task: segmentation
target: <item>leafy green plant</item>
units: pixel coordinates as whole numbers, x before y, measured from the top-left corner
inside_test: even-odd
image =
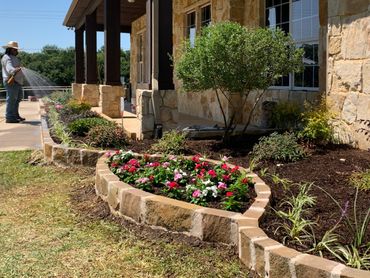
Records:
[[[287,162],[296,161],[306,157],[306,153],[304,149],[297,141],[297,139],[293,133],[288,132],[281,134],[275,132],[270,135],[260,138],[258,143],[254,146],[251,153],[253,160],[258,161],[268,160],[273,161],[278,161]]]
[[[54,103],[58,104],[65,105],[69,102],[72,97],[72,91],[70,90],[66,90],[68,91],[56,91],[50,94],[47,98],[48,99]]]
[[[367,170],[362,172],[358,172],[351,175],[350,180],[350,184],[357,188],[361,190],[370,190],[370,169]]]
[[[366,212],[363,218],[359,220],[358,213],[357,202],[358,198],[359,188],[356,188],[356,192],[354,201],[353,206],[353,216],[354,222],[351,222],[347,214],[348,210],[348,201],[345,207],[346,208],[342,208],[336,199],[326,191],[319,187],[317,187],[330,197],[338,207],[342,213],[340,218],[333,228],[328,231],[329,234],[333,233],[343,219],[344,219],[348,229],[353,238],[352,243],[344,245],[335,241],[330,243],[332,244],[324,246],[327,250],[339,260],[351,267],[357,268],[370,269],[370,242],[366,242],[366,233],[368,229],[370,221],[370,207]],[[331,238],[335,240],[335,237]]]
[[[111,125],[99,125],[93,127],[88,131],[87,135],[86,140],[90,146],[94,147],[107,148],[122,148],[128,144],[128,139],[122,128],[117,126]]]
[[[171,154],[176,155],[183,154],[185,150],[186,134],[182,132],[174,130],[164,132],[163,137],[159,139],[157,143],[153,144],[150,149],[149,152],[156,153]]]
[[[287,198],[280,206],[289,206],[287,211],[280,210],[276,212],[277,216],[285,220],[283,224],[279,225],[275,232],[282,229],[285,235],[284,239],[284,243],[287,239],[301,243],[303,242],[303,240],[311,237],[308,229],[312,227],[315,223],[311,221],[304,218],[307,210],[315,204],[315,198],[309,194],[312,184],[305,183],[300,185],[299,192],[296,196],[293,195]]]
[[[87,134],[91,128],[98,126],[109,125],[114,126],[114,123],[111,122],[103,118],[99,118],[93,117],[95,118],[86,118],[78,119],[68,124],[68,130],[72,133],[81,136],[83,136]]]
[[[51,129],[54,134],[61,142],[63,144],[67,146],[73,146],[73,143],[70,134],[65,127],[60,121],[59,118],[59,114],[55,108],[51,107],[48,113],[48,119],[51,126]]]
[[[334,141],[333,138],[333,128],[329,121],[333,118],[332,113],[327,110],[326,105],[323,100],[318,106],[306,105],[306,111],[302,115],[303,129],[298,132],[298,138],[302,139],[306,141],[311,144],[317,144],[324,145]]]
[[[227,192],[226,195],[225,199],[222,203],[225,210],[232,211],[240,211],[241,209],[241,204],[237,199],[236,201],[236,196],[234,196],[232,192]]]
[[[72,99],[65,105],[65,109],[69,111],[71,113],[76,114],[80,114],[80,113],[91,109],[91,105],[87,103],[82,102],[75,100]]]
[[[277,128],[289,130],[298,128],[301,122],[301,109],[296,103],[290,102],[279,102],[281,103],[277,103],[274,107],[272,111],[271,120],[272,125]]]
[[[239,112],[244,110],[250,92],[258,90],[259,94],[255,98],[243,131],[245,132],[251,120],[254,111],[265,90],[273,84],[278,78],[291,72],[299,72],[302,68],[303,50],[297,48],[292,38],[279,29],[274,30],[267,28],[248,28],[234,22],[219,22],[202,29],[201,35],[196,37],[194,44],[186,41],[179,57],[175,57],[175,74],[182,82],[184,90],[188,92],[204,92],[212,89],[216,95],[217,101],[222,115],[225,128],[223,140],[228,142],[235,127]]]

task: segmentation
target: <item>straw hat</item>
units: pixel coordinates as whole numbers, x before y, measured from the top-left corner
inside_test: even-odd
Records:
[[[20,50],[19,45],[18,47],[18,42],[14,41],[9,41],[7,45],[3,46],[4,49],[11,48],[15,49]]]

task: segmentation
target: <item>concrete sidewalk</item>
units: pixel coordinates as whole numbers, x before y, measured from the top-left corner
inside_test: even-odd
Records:
[[[13,124],[5,123],[5,110],[6,106],[5,102],[0,102],[0,151],[28,150],[29,149],[42,149],[41,138],[41,132],[40,109],[39,102],[22,101],[20,104],[20,115],[27,120],[21,123],[17,123]]]

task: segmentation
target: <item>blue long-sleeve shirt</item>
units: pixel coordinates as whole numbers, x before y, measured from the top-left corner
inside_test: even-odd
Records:
[[[1,61],[2,69],[2,75],[4,83],[8,80],[11,75],[13,75],[17,68],[21,66],[20,60],[15,56],[6,54],[2,57]],[[15,81],[20,84],[23,85],[24,80],[24,76],[21,70],[15,74]]]

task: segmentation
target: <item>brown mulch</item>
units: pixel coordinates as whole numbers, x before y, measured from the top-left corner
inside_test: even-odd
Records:
[[[321,238],[323,234],[337,223],[341,216],[343,207],[348,202],[347,216],[353,221],[353,204],[356,191],[349,183],[349,178],[353,174],[370,168],[370,152],[340,145],[335,145],[311,149],[311,155],[305,159],[292,163],[263,163],[259,169],[268,168],[267,173],[276,174],[281,178],[285,178],[297,182],[312,182],[316,185],[309,192],[316,197],[316,204],[305,217],[319,224],[314,225],[314,231],[317,238]],[[229,162],[244,167],[249,167],[250,152],[259,137],[248,137],[234,142],[230,145],[226,145],[218,140],[189,140],[186,144],[186,155],[200,154],[208,158],[217,160],[224,156],[230,157]],[[265,214],[259,226],[271,237],[283,243],[284,234],[275,231],[282,222],[275,214],[271,208],[282,209],[279,205],[289,194],[297,194],[297,187],[293,187],[288,191],[283,190],[282,186],[274,184],[270,177],[264,177],[265,182],[271,187],[272,193],[271,205]],[[131,229],[139,229],[143,237],[165,238],[166,241],[179,240],[178,235],[174,237],[162,231],[153,231],[143,226],[138,226],[127,221],[110,216],[108,208],[103,209],[104,205],[97,197],[96,202],[100,202],[99,207],[95,205],[93,211],[91,208],[81,209],[85,211],[90,210],[92,215],[105,218],[110,218]],[[357,209],[359,218],[365,213],[370,206],[370,191],[360,191],[357,200]],[[146,153],[150,147],[156,140],[147,139],[142,141],[132,141],[127,149],[140,153]],[[346,225],[340,224],[335,232],[341,236],[341,243],[348,243],[353,239]],[[306,252],[310,247],[304,247],[292,242],[286,242],[286,245]],[[198,240],[185,237],[183,241],[193,245],[200,245],[205,244]],[[324,189],[337,200],[342,209],[337,206],[328,195],[318,188]],[[370,227],[367,228],[366,239],[370,242]],[[89,196],[90,195],[80,193],[76,195]],[[334,259],[327,254],[323,254],[329,258]],[[94,196],[94,192],[89,192]]]
[[[276,174],[281,178],[288,179],[296,183],[303,182],[315,183],[310,192],[316,199],[316,205],[305,216],[318,224],[313,226],[315,235],[319,239],[338,222],[346,203],[348,207],[346,214],[350,220],[354,222],[353,209],[356,190],[348,181],[353,173],[364,171],[370,168],[370,152],[356,149],[343,145],[331,145],[323,147],[317,147],[310,150],[310,156],[300,161],[292,163],[262,163],[257,170],[268,168],[267,173]],[[250,152],[259,137],[250,137],[238,141],[228,146],[217,140],[189,140],[186,146],[188,155],[200,154],[212,159],[218,159],[225,155],[230,157],[230,163],[244,167],[249,167]],[[269,207],[260,225],[269,236],[283,243],[284,234],[274,232],[282,221],[276,215],[271,208],[280,209],[279,204],[290,194],[295,194],[299,191],[297,186],[291,188],[287,191],[283,190],[282,186],[274,184],[269,176],[263,178],[271,188],[272,192],[271,207]],[[359,191],[356,205],[359,219],[363,217],[370,205],[370,191]],[[343,244],[351,242],[352,238],[347,227],[342,220],[335,232],[339,235]],[[155,140],[145,140],[130,145],[133,152],[144,153]],[[309,250],[312,246],[303,247],[291,242],[285,244],[301,251]],[[370,227],[368,227],[365,240],[370,241]],[[340,207],[324,192],[320,188],[329,193],[338,203]]]

